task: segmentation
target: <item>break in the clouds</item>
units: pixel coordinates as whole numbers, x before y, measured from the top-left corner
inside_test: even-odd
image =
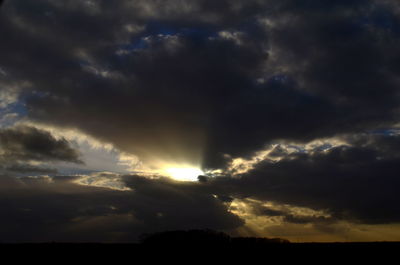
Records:
[[[1,230],[7,240],[132,240],[143,231],[147,232],[183,228],[213,228],[240,234],[281,236],[297,240],[383,240],[400,238],[397,189],[398,185],[399,144],[400,4],[394,0],[309,1],[239,0],[228,1],[180,0],[155,1],[151,0],[90,1],[14,0],[4,2],[0,10],[0,145],[2,180],[12,186],[13,196],[3,196],[1,202],[9,212],[3,226],[18,225],[24,228]],[[206,172],[199,182],[183,183],[163,177],[163,173],[196,174]],[[32,190],[31,198],[21,197],[22,187]],[[33,231],[41,231],[54,238],[41,238]],[[175,217],[173,207],[185,214]],[[25,239],[17,232],[27,230]]]

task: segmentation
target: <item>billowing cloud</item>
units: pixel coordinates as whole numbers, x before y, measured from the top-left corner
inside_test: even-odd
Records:
[[[187,1],[175,0],[93,1],[14,0],[5,2],[0,11],[0,81],[0,141],[3,181],[23,183],[35,190],[27,201],[22,201],[18,192],[5,204],[11,220],[37,220],[28,227],[41,227],[36,231],[45,231],[49,221],[55,238],[68,239],[69,231],[74,231],[70,239],[126,240],[136,237],[139,230],[200,227],[221,229],[254,228],[260,223],[269,224],[256,232],[276,234],[281,230],[278,225],[299,233],[302,226],[313,227],[312,232],[339,233],[348,225],[394,225],[400,222],[396,188],[398,184],[399,145],[400,3],[394,0],[308,1],[280,0]],[[174,165],[189,165],[207,172],[198,183],[175,182],[149,173]],[[88,213],[77,203],[87,199]],[[54,219],[47,220],[44,213],[52,211]],[[18,181],[10,178],[16,172],[20,172]],[[57,177],[56,170],[71,176]],[[70,192],[68,196],[61,192],[61,185]],[[30,237],[42,240],[35,231]],[[10,240],[17,227],[7,234]],[[108,231],[95,237],[99,230]],[[173,217],[175,211],[183,215]],[[35,209],[24,212],[17,209]]]
[[[159,181],[151,180],[135,176],[129,176],[127,182],[130,189],[125,191],[75,184],[75,181],[82,177],[58,177],[54,178],[42,177],[14,179],[3,176],[0,180],[2,184],[0,188],[0,201],[2,217],[0,232],[3,242],[46,242],[50,241],[77,242],[99,241],[104,242],[130,242],[137,241],[140,235],[159,231],[182,229],[203,229],[208,228],[229,231],[243,224],[242,220],[235,215],[228,212],[226,205],[212,196],[201,192],[195,183],[184,184],[166,179]]]
[[[74,149],[70,147],[65,139],[59,140],[55,139],[49,132],[39,130],[33,127],[28,127],[23,126],[14,128],[4,129],[0,131],[0,144],[2,156],[8,159],[21,160],[21,161],[32,160],[36,161],[51,160],[56,160],[74,162],[79,162],[78,154]]]
[[[396,188],[400,180],[397,173],[400,168],[398,161],[399,157],[398,146],[400,139],[398,135],[365,135],[350,137],[348,145],[339,146],[323,150],[316,150],[312,152],[300,152],[286,153],[279,162],[267,159],[259,163],[252,169],[234,178],[219,178],[207,183],[211,185],[225,187],[225,193],[230,193],[232,197],[245,198],[249,197],[264,201],[269,201],[298,206],[326,212],[332,217],[341,220],[349,220],[356,222],[373,224],[378,223],[398,223],[400,219],[399,201]],[[270,212],[266,206],[266,214],[283,216],[292,220],[291,216],[281,211]]]
[[[349,3],[298,4],[293,1],[283,1],[278,4],[271,1],[238,1],[209,4],[204,1],[167,1],[163,6],[151,1],[123,1],[111,4],[101,1],[92,1],[90,5],[72,1],[67,5],[61,5],[53,1],[27,2],[13,1],[5,5],[2,26],[2,35],[10,36],[2,44],[2,50],[8,51],[1,63],[7,71],[32,82],[33,88],[26,89],[28,113],[31,118],[64,126],[77,127],[97,137],[114,143],[125,151],[135,153],[148,162],[158,156],[164,159],[189,160],[207,167],[221,167],[224,153],[235,157],[246,156],[262,148],[269,141],[279,138],[302,140],[393,125],[396,121],[397,101],[398,68],[396,49],[398,38],[398,18],[385,3],[379,5],[373,1],[353,1]],[[233,21],[227,14],[237,15]]]
[[[56,139],[48,132],[33,127],[23,126],[18,126],[13,128],[1,129],[0,132],[0,160],[2,164],[0,168],[4,170],[25,173],[31,172],[54,173],[54,169],[49,169],[38,166],[39,165],[46,162],[63,161],[73,163],[83,163],[79,158],[79,153],[73,148],[69,144],[65,139]]]

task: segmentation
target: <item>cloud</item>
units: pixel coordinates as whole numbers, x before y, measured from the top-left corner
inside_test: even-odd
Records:
[[[48,132],[33,127],[23,126],[17,126],[0,130],[0,160],[2,164],[1,169],[7,171],[23,173],[53,173],[57,170],[41,167],[42,163],[62,161],[73,163],[83,163],[79,158],[79,153],[73,148],[69,144],[65,139],[56,139]]]
[[[46,178],[22,178],[18,180],[4,176],[0,180],[2,184],[0,190],[0,201],[2,216],[2,225],[0,231],[3,242],[39,242],[44,241],[71,242],[136,242],[141,234],[167,230],[186,229],[202,229],[209,228],[223,230],[231,230],[243,224],[240,218],[228,212],[226,206],[213,196],[202,193],[196,184],[184,184],[167,180],[151,180],[136,176],[127,176],[127,182],[132,190],[121,191],[84,185],[77,185],[74,181],[79,177],[62,177]]]
[[[84,7],[74,1],[65,6],[51,1],[35,2],[35,14],[28,8],[32,2],[13,1],[6,4],[1,33],[9,37],[2,44],[2,50],[7,50],[3,63],[6,70],[30,81],[34,87],[25,89],[29,118],[44,122],[70,127],[76,127],[96,137],[113,143],[124,151],[136,154],[150,164],[155,155],[164,159],[189,160],[194,163],[202,162],[204,167],[218,168],[225,165],[224,153],[236,157],[249,156],[272,140],[289,139],[307,141],[317,138],[393,125],[397,120],[397,93],[398,75],[397,50],[399,18],[385,3],[377,4],[373,1],[329,2],[299,4],[294,1],[283,1],[278,4],[268,1],[233,1],[210,4],[205,1],[168,1],[162,6],[153,1],[122,2],[110,4],[100,1]],[[23,58],[24,65],[14,58]],[[29,48],[20,44],[30,42]],[[227,14],[235,15],[233,21]]]
[[[128,240],[137,236],[137,232],[157,229],[208,228],[224,229],[241,227],[240,211],[229,213],[229,207],[241,201],[250,209],[244,216],[276,220],[297,232],[301,225],[319,226],[323,230],[334,222],[348,222],[372,225],[398,223],[400,210],[395,188],[398,184],[399,111],[400,37],[400,5],[396,0],[298,1],[291,0],[273,1],[248,0],[218,1],[145,0],[97,1],[15,0],[4,2],[0,17],[0,35],[5,36],[0,43],[0,140],[3,180],[19,192],[18,183],[36,187],[29,200],[18,192],[9,199],[3,196],[6,224],[13,225],[12,219],[18,220],[28,233],[18,233],[18,226],[5,232],[10,240],[15,232],[20,240],[48,240],[50,236],[64,240]],[[110,176],[103,173],[55,178],[52,163],[80,163],[81,159],[89,163],[72,169],[133,173],[138,165],[151,171],[161,166],[188,164],[214,170],[215,176],[204,176],[199,183],[177,183],[162,177],[156,178]],[[15,172],[31,175],[50,174],[54,184],[34,179],[10,179]],[[298,215],[297,208],[326,213],[328,216]],[[47,219],[43,218],[49,211],[55,213]],[[31,125],[11,127],[18,123]]]
[[[82,174],[90,172],[102,172],[107,171],[117,173],[122,173],[126,174],[143,170],[140,160],[135,156],[131,154],[125,153],[118,149],[112,144],[97,139],[75,128],[65,128],[43,124],[24,121],[19,121],[19,125],[34,127],[50,133],[55,139],[65,139],[79,154],[79,159],[83,161],[83,164],[77,164],[65,162],[59,162],[55,165],[61,174]]]
[[[225,191],[237,198],[244,198],[249,197],[264,201],[269,201],[324,211],[337,220],[347,220],[367,224],[377,224],[396,223],[400,222],[399,209],[399,203],[396,188],[399,183],[398,173],[398,145],[400,139],[398,135],[366,134],[350,138],[349,145],[334,147],[330,149],[311,152],[298,152],[287,154],[278,163],[267,159],[261,162],[252,169],[236,178],[219,178],[213,180],[211,185],[224,187]],[[286,217],[287,221],[295,221],[289,214],[278,214]]]
[[[31,127],[20,126],[18,127],[0,130],[0,144],[3,157],[8,159],[12,159],[24,161],[28,160],[41,161],[58,160],[79,163],[78,154],[74,149],[70,147],[65,139],[58,140],[53,137],[50,133]]]
[[[396,150],[399,140],[397,135],[367,134],[349,138],[347,146],[338,146],[323,150],[317,148],[311,153],[298,152],[286,153],[279,162],[262,161],[249,171],[233,178],[229,177],[208,178],[207,182],[179,182],[161,177],[151,179],[133,175],[124,176],[110,173],[96,174],[84,176],[27,177],[18,179],[1,176],[0,200],[5,218],[3,222],[8,229],[2,231],[4,241],[93,241],[120,242],[135,241],[143,233],[180,229],[200,229],[209,228],[223,230],[233,234],[246,235],[284,236],[293,240],[344,240],[349,236],[364,240],[378,240],[380,234],[390,228],[384,225],[398,223],[397,176]],[[30,196],[22,196],[28,188]]]

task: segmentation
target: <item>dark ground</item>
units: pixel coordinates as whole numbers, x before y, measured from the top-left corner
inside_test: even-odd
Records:
[[[398,264],[398,260],[400,248],[400,242],[374,242],[372,243],[299,243],[256,245],[249,244],[225,246],[213,245],[212,246],[187,244],[179,247],[173,245],[161,246],[146,246],[139,244],[61,244],[54,243],[42,244],[28,244],[0,245],[0,256],[4,259],[11,259],[18,263],[34,262],[39,264],[46,263],[74,264],[78,262],[82,264],[88,263],[93,264],[99,263],[104,264],[146,264],[161,261],[165,264],[180,262],[185,264],[202,263],[241,264],[266,264],[274,262],[285,263],[302,262],[321,264],[347,264],[354,261],[360,264],[367,262],[374,264]]]
[[[74,262],[78,260],[99,261],[109,261],[113,262],[131,260],[135,262],[144,258],[148,261],[163,260],[182,260],[186,263],[216,261],[228,262],[233,261],[269,261],[273,260],[286,261],[308,261],[322,263],[333,262],[338,263],[346,262],[350,259],[358,261],[363,260],[374,261],[384,264],[397,263],[400,246],[400,242],[338,243],[292,243],[283,239],[249,238],[232,238],[222,233],[210,231],[192,230],[194,231],[173,231],[144,236],[140,243],[134,244],[65,243],[10,244],[0,244],[0,256],[11,255],[14,260],[33,260],[57,262]]]

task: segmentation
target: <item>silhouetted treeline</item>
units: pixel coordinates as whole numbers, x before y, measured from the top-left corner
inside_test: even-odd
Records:
[[[199,246],[203,245],[206,246],[216,245],[221,246],[262,246],[266,245],[275,244],[290,243],[288,240],[279,238],[265,238],[243,237],[231,237],[223,232],[219,232],[211,230],[191,230],[187,231],[170,231],[144,235],[141,239],[141,244],[145,245],[166,246],[183,246],[181,247]]]

